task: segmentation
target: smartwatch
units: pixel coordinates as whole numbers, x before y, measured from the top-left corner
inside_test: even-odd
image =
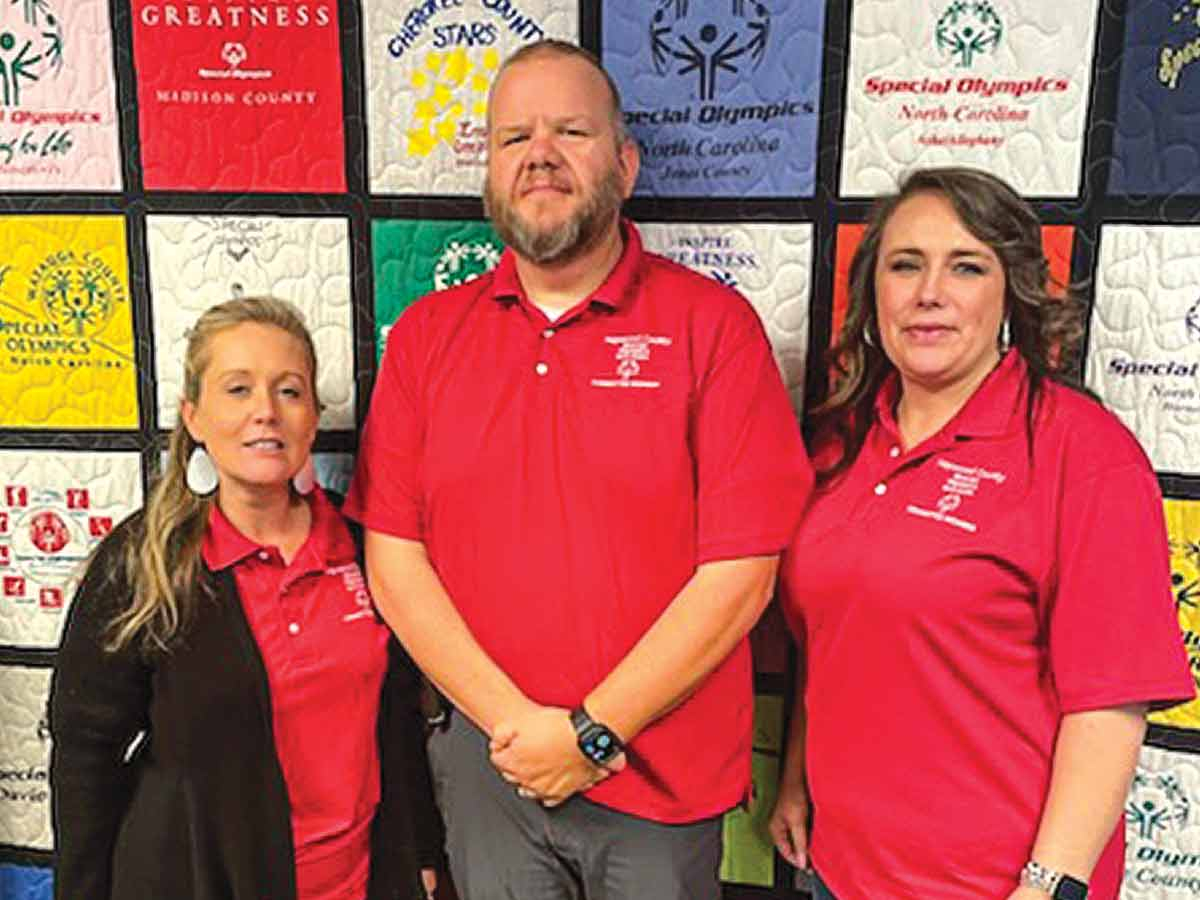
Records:
[[[624,745],[614,732],[606,726],[593,720],[581,705],[570,712],[570,720],[577,736],[577,742],[580,750],[589,761],[598,766],[604,766],[624,750]]]
[[[1071,876],[1048,868],[1033,860],[1029,860],[1025,865],[1020,876],[1020,885],[1045,891],[1055,900],[1088,900],[1088,884]]]

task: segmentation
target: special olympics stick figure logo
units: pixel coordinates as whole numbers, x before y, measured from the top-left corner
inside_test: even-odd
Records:
[[[1200,342],[1200,299],[1196,299],[1198,300],[1190,307],[1185,316],[1185,324],[1187,336],[1190,340]]]
[[[715,14],[714,4],[701,4],[688,0],[657,0],[657,8],[652,16],[649,29],[652,58],[656,72],[662,76],[670,74],[685,76],[695,74],[699,84],[699,100],[712,101],[717,93],[719,73],[734,75],[746,69],[756,70],[764,59],[770,31],[770,14],[764,5],[754,0],[729,0],[729,16]]]
[[[1127,828],[1136,829],[1139,837],[1146,840],[1154,840],[1158,834],[1171,826],[1182,828],[1187,824],[1190,813],[1190,801],[1177,775],[1171,772],[1153,773],[1138,767],[1134,776],[1129,800],[1126,807]]]
[[[22,99],[22,87],[34,84],[50,73],[58,74],[63,68],[63,34],[61,24],[45,0],[7,0],[0,9],[0,103],[5,106],[20,106]]]
[[[223,46],[221,53],[221,58],[232,68],[236,68],[249,57],[244,44],[237,42],[226,42]]]
[[[938,49],[945,54],[954,57],[960,67],[970,68],[978,55],[995,52],[1003,34],[1003,24],[991,3],[986,0],[956,0],[942,14],[935,25],[935,42]]]
[[[65,333],[79,337],[94,335],[104,327],[113,315],[116,304],[125,301],[124,289],[116,273],[104,261],[88,252],[79,257],[71,250],[64,250],[50,255],[35,269],[30,281],[30,298],[36,300],[49,320],[57,324]]]

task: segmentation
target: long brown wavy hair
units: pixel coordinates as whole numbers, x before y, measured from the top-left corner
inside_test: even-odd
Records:
[[[818,451],[818,480],[825,483],[845,470],[858,456],[872,422],[876,394],[894,367],[883,351],[876,313],[875,273],[883,231],[898,206],[917,193],[934,193],[946,198],[967,230],[996,254],[1005,274],[1004,315],[1009,324],[1009,342],[1028,365],[1030,381],[1026,419],[1031,441],[1034,409],[1045,378],[1071,383],[1067,375],[1076,359],[1083,332],[1083,306],[1067,286],[1053,281],[1043,247],[1040,221],[1035,211],[1007,183],[984,171],[962,167],[915,169],[903,179],[896,193],[879,199],[873,209],[864,235],[854,255],[849,271],[849,308],[842,328],[828,355],[832,374],[826,396],[812,411],[807,430],[811,445]]]
[[[186,471],[191,454],[197,446],[180,418],[170,435],[165,469],[152,489],[139,523],[126,548],[122,566],[133,594],[130,604],[118,613],[109,625],[106,648],[113,652],[134,644],[145,654],[166,651],[191,620],[199,603],[211,593],[202,571],[201,548],[213,497],[195,495],[186,485]],[[245,297],[225,302],[205,310],[189,332],[184,361],[182,400],[198,403],[203,375],[210,361],[212,340],[220,333],[244,323],[275,326],[301,341],[309,358],[311,382],[316,391],[317,360],[315,346],[299,311],[288,302],[271,297]]]

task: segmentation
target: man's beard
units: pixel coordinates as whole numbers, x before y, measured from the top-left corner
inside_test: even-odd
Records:
[[[578,209],[561,224],[540,229],[521,217],[512,204],[495,190],[490,178],[486,179],[483,196],[485,213],[490,219],[499,237],[519,255],[535,263],[543,265],[568,262],[590,249],[618,215],[624,199],[618,169],[611,167]]]

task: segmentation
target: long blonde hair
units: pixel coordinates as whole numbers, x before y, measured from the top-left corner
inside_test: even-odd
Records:
[[[212,498],[195,495],[186,485],[186,469],[196,445],[180,417],[171,434],[164,471],[152,489],[139,526],[125,550],[123,564],[133,600],[110,623],[105,648],[114,652],[135,643],[145,653],[169,650],[174,639],[187,627],[199,605],[212,591],[202,572],[201,550]],[[236,298],[207,309],[188,333],[183,375],[183,399],[195,404],[199,400],[202,378],[211,358],[211,343],[216,335],[235,326],[250,323],[274,326],[299,339],[306,349],[315,393],[317,366],[315,346],[299,311],[288,302],[271,297]]]

